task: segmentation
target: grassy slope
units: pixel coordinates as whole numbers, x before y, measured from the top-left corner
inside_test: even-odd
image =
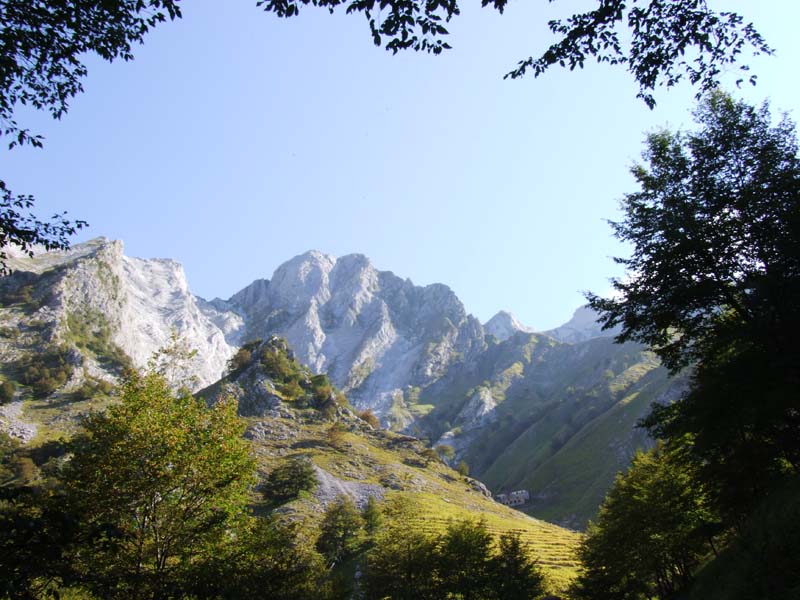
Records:
[[[374,430],[344,407],[338,407],[335,417],[347,430],[333,443],[329,435],[332,419],[321,411],[287,399],[282,405],[279,416],[246,416],[261,475],[265,475],[281,461],[294,454],[303,454],[341,481],[382,485],[386,498],[405,496],[412,500],[416,509],[415,526],[431,531],[445,529],[448,520],[468,517],[485,519],[493,533],[518,529],[546,570],[555,590],[564,590],[576,574],[577,566],[574,550],[580,536],[568,530],[533,518],[499,504],[477,491],[473,481],[460,475],[439,461],[423,458],[424,445],[419,441],[387,431]],[[21,451],[40,467],[60,449],[52,441],[75,434],[80,425],[80,416],[91,410],[103,409],[111,399],[102,396],[78,402],[69,394],[60,394],[47,399],[25,401],[24,418],[38,425],[38,436]],[[324,508],[315,497],[306,495],[279,510],[287,518],[297,521],[310,538],[316,537]],[[208,399],[226,391],[224,381],[200,393]],[[257,514],[267,509],[259,495],[253,496],[253,507]]]
[[[427,531],[443,531],[450,519],[483,517],[493,533],[518,530],[547,572],[556,589],[565,589],[576,573],[577,565],[574,550],[580,536],[573,532],[531,517],[497,503],[474,490],[469,480],[438,461],[432,461],[424,466],[420,462],[421,444],[393,433],[362,428],[346,433],[338,448],[332,447],[327,439],[328,422],[318,422],[316,415],[303,415],[299,410],[296,419],[274,419],[288,429],[298,431],[299,436],[288,441],[270,437],[255,442],[261,470],[269,471],[277,459],[299,454],[309,457],[316,464],[343,481],[384,485],[390,480],[396,489],[387,491],[386,499],[396,496],[406,496],[412,499],[417,512],[413,525]],[[313,536],[323,509],[312,496],[293,502],[290,506],[291,512]],[[256,425],[261,419],[252,417],[251,422]],[[302,421],[302,426],[297,428],[298,420]]]
[[[541,336],[532,335],[515,337],[490,349],[477,369],[470,373],[459,373],[451,378],[452,386],[441,385],[441,401],[435,397],[440,390],[433,386],[422,394],[422,400],[437,404],[422,422],[435,440],[445,419],[454,419],[467,399],[467,392],[480,385],[490,388],[498,403],[495,422],[476,432],[464,457],[475,474],[496,492],[527,488],[538,501],[525,508],[538,516],[582,527],[595,512],[618,470],[624,469],[635,450],[648,444],[646,436],[634,427],[637,420],[646,413],[650,404],[667,386],[666,375],[653,356],[634,344],[616,345],[609,339],[597,339],[575,345],[559,344]],[[521,376],[507,377],[513,365],[522,365]]]

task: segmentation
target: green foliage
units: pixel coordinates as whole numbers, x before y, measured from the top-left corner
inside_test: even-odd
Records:
[[[791,600],[800,597],[800,496],[800,484],[794,481],[773,492],[762,500],[731,545],[699,572],[690,596],[691,600]]]
[[[111,331],[108,322],[101,313],[85,311],[79,314],[75,313],[69,314],[67,318],[68,335],[67,340],[83,351],[91,353],[97,360],[120,373],[133,368],[133,364],[129,356],[118,346],[111,341]]]
[[[84,61],[87,55],[94,54],[108,61],[116,59],[131,60],[133,45],[141,42],[148,31],[160,22],[181,16],[176,0],[150,0],[139,2],[97,2],[93,0],[81,0],[55,5],[45,0],[6,0],[0,13],[0,28],[3,32],[4,42],[0,48],[0,63],[4,64],[0,78],[0,110],[1,134],[8,138],[8,147],[27,144],[41,148],[43,139],[15,122],[15,111],[21,105],[47,111],[55,118],[60,118],[67,112],[70,99],[83,90],[82,80],[88,72]],[[42,221],[29,212],[35,202],[32,196],[13,194],[4,181],[0,181],[0,248],[16,246],[32,256],[35,245],[41,245],[47,250],[68,248],[68,237],[87,224],[83,221],[69,221],[65,213],[57,214],[49,221]],[[0,250],[0,276],[8,273],[6,252]]]
[[[459,598],[465,600],[511,600],[536,598],[545,592],[544,576],[532,558],[529,549],[516,533],[503,533],[497,544],[484,521],[464,520],[450,522],[443,534],[437,536],[422,531],[411,525],[413,506],[389,506],[386,511],[389,521],[377,537],[373,548],[367,553],[363,579],[364,590],[368,599],[424,599]]]
[[[796,392],[800,371],[800,352],[796,340],[800,334],[800,161],[794,124],[786,118],[774,125],[768,106],[754,107],[719,92],[710,94],[696,110],[697,131],[686,133],[661,132],[648,136],[645,164],[633,168],[642,191],[625,196],[623,221],[614,224],[615,235],[635,248],[631,257],[619,260],[633,276],[613,283],[618,295],[613,299],[589,298],[607,325],[623,325],[622,338],[648,343],[674,373],[688,365],[693,371],[688,392],[671,406],[656,406],[644,423],[653,435],[663,439],[697,464],[727,525],[734,526],[744,521],[763,496],[800,471],[800,401]]]
[[[268,598],[272,600],[305,600],[311,598],[323,600],[330,597],[330,584],[322,557],[310,547],[289,527],[269,518],[251,518],[241,530],[235,544],[228,546],[205,564],[190,590],[197,598],[220,598],[226,600],[234,600],[252,598]]]
[[[12,381],[7,381],[0,382],[0,404],[4,404],[8,403],[12,401],[15,395],[17,388],[16,383]]]
[[[52,496],[30,487],[7,487],[3,486],[0,495],[0,598],[32,598],[71,597],[67,595],[60,596],[52,594],[58,582],[65,577],[69,578],[70,570],[65,560],[64,549],[72,542],[77,521],[63,509],[63,499],[58,496]],[[89,592],[71,598],[94,598]]]
[[[439,584],[443,598],[448,596],[468,600],[477,600],[491,597],[494,583],[491,572],[492,556],[492,537],[487,528],[485,521],[473,521],[465,520],[451,523],[439,543],[437,550],[439,577]]]
[[[318,483],[312,462],[305,456],[292,456],[283,461],[270,472],[263,486],[263,496],[269,502],[276,505],[296,499],[302,491],[312,491]]]
[[[590,524],[588,533],[578,552],[585,570],[579,579],[574,592],[575,597],[595,600],[612,599],[670,598],[676,593],[689,587],[694,570],[711,548],[707,533],[716,522],[709,507],[705,489],[693,470],[675,456],[659,447],[649,452],[636,454],[628,473],[619,475],[601,508],[597,521]]]
[[[52,346],[39,353],[31,355],[24,362],[20,382],[31,387],[36,396],[42,398],[48,396],[66,384],[72,376],[74,369],[69,348],[65,346]]]
[[[336,501],[328,506],[320,526],[320,535],[317,541],[316,546],[320,553],[325,557],[329,564],[336,564],[353,556],[358,550],[364,540],[364,521],[353,500],[348,496],[339,496]]]
[[[445,444],[439,444],[434,449],[442,461],[447,463],[453,460],[455,456],[455,451],[453,447],[449,445]]]
[[[198,351],[190,347],[186,341],[181,339],[176,329],[172,329],[169,342],[155,351],[148,360],[148,370],[162,377],[173,389],[188,392],[197,384],[198,378],[195,372]]]
[[[369,496],[365,507],[362,514],[364,522],[364,527],[367,534],[373,535],[379,531],[383,523],[383,516],[377,500],[376,500],[374,496]]]
[[[0,486],[4,485],[15,477],[13,462],[14,454],[19,446],[19,442],[10,436],[5,431],[0,431]]]
[[[242,346],[228,362],[227,368],[229,377],[235,377],[245,369],[250,363],[252,359],[252,354],[250,350]]]
[[[187,393],[174,394],[165,378],[150,372],[143,376],[133,376],[121,386],[120,401],[103,413],[91,415],[85,422],[85,431],[70,444],[73,455],[65,469],[63,479],[69,506],[80,522],[79,541],[71,558],[74,567],[86,584],[105,597],[159,595],[178,583],[181,573],[195,568],[233,540],[233,532],[244,516],[247,498],[254,481],[255,467],[247,442],[243,439],[244,425],[237,415],[235,403],[222,401],[210,408]]]
[[[431,536],[408,526],[407,522],[395,521],[387,526],[379,535],[373,548],[367,553],[362,582],[366,598],[370,600],[381,600],[388,598],[395,600],[439,600],[437,585],[435,556],[437,544],[436,540]]]
[[[287,342],[283,338],[272,337],[262,346],[260,359],[260,363],[266,375],[277,382],[284,383],[298,380],[300,373],[300,366],[294,359]]]
[[[469,474],[469,465],[463,460],[462,460],[456,465],[455,469],[457,472],[463,476],[468,476]]]
[[[499,600],[528,600],[543,595],[546,591],[545,576],[535,560],[531,558],[531,553],[526,543],[522,541],[519,532],[505,532],[499,536],[497,552],[493,558],[490,566],[493,591]]]
[[[342,424],[337,422],[332,424],[326,431],[326,440],[329,446],[334,449],[340,451],[345,451],[346,433],[346,428]]]
[[[114,389],[114,385],[108,381],[87,376],[81,384],[72,394],[76,400],[87,400],[101,396],[108,396]]]
[[[698,84],[704,92],[717,86],[720,72],[738,61],[748,47],[755,54],[772,52],[752,24],[745,24],[741,16],[732,12],[718,12],[695,0],[652,0],[629,6],[622,0],[598,0],[596,7],[563,20],[551,20],[547,26],[559,38],[539,56],[523,59],[506,77],[519,78],[531,70],[536,78],[553,66],[580,68],[590,59],[615,65],[624,65],[639,85],[639,96],[651,107],[655,106],[653,91],[659,85],[670,87],[683,80]],[[367,18],[375,46],[383,45],[394,53],[408,49],[438,54],[449,48],[446,24],[461,12],[457,2],[431,4],[415,0],[391,0],[384,4],[382,18],[375,21],[371,5],[351,2],[328,6],[329,11],[343,5],[347,13],[362,11]],[[317,5],[311,0],[266,0],[259,5],[283,18],[297,15],[301,5]],[[502,13],[507,5],[507,0],[485,0],[484,5],[490,5]],[[748,70],[747,64],[740,67],[744,78]]]
[[[379,429],[381,428],[379,419],[377,417],[371,409],[366,409],[366,410],[359,412],[358,415],[360,418],[366,422],[375,429]]]

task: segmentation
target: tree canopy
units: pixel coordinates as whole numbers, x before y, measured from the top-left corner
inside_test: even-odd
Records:
[[[708,550],[708,542],[704,533],[714,521],[705,492],[692,471],[687,465],[660,447],[649,452],[637,454],[627,473],[618,475],[601,508],[597,520],[591,523],[587,535],[578,550],[584,569],[574,589],[575,597],[594,600],[635,599],[656,597],[665,599],[686,588],[692,578],[693,570]]]
[[[0,136],[6,139],[9,149],[21,145],[42,146],[43,138],[17,122],[15,117],[18,107],[25,106],[49,112],[53,118],[59,119],[68,112],[70,100],[83,90],[82,80],[88,74],[84,58],[90,53],[110,61],[116,59],[131,60],[133,45],[142,42],[146,33],[158,23],[181,16],[177,0],[121,0],[98,2],[94,0],[1,0],[0,5]],[[0,179],[0,275],[7,273],[5,247],[15,246],[32,255],[35,245],[49,250],[69,247],[69,237],[88,224],[84,220],[68,220],[65,212],[43,221],[31,213],[35,201],[32,196],[15,194],[4,180]]]
[[[661,85],[670,87],[685,79],[700,86],[701,93],[714,88],[723,69],[737,62],[748,47],[755,54],[773,52],[754,26],[735,12],[714,10],[703,0],[596,0],[594,9],[549,22],[548,27],[557,39],[541,54],[520,60],[515,68],[505,75],[510,78],[519,78],[531,72],[536,78],[554,66],[580,68],[590,59],[614,65],[624,65],[639,85],[639,95],[651,108],[655,106],[654,90]],[[301,6],[322,7],[331,12],[341,8],[348,14],[362,12],[366,18],[375,44],[395,53],[408,49],[438,54],[449,48],[447,23],[460,14],[458,1],[384,0],[378,3],[373,0],[259,0],[257,5],[282,17],[292,17],[299,14]],[[504,13],[509,0],[481,0],[481,5]],[[748,66],[743,64],[739,66],[743,74],[748,74]],[[754,84],[755,75],[747,77]]]
[[[71,511],[80,518],[80,539],[74,559],[89,585],[108,597],[118,594],[136,597],[163,594],[181,571],[214,556],[220,546],[226,546],[237,522],[245,520],[248,496],[255,480],[255,464],[234,402],[221,402],[210,408],[186,392],[175,394],[162,376],[152,373],[142,376],[135,375],[122,385],[119,404],[112,405],[106,412],[92,415],[85,423],[85,431],[72,442],[73,455],[63,476]]]
[[[718,91],[706,97],[695,114],[700,129],[687,133],[658,132],[648,136],[645,163],[632,170],[642,189],[623,198],[624,220],[612,224],[618,238],[633,245],[633,256],[616,260],[627,268],[627,278],[612,281],[618,296],[605,299],[589,295],[591,305],[602,313],[605,326],[623,326],[618,339],[646,342],[673,372],[691,366],[692,378],[688,394],[671,406],[657,407],[647,423],[656,436],[684,442],[714,476],[731,503],[747,503],[743,493],[755,501],[769,479],[787,470],[800,472],[800,424],[797,388],[800,378],[800,353],[796,341],[800,332],[800,162],[793,123],[786,117],[774,124],[767,105],[755,108]]]
[[[583,548],[585,598],[647,598],[655,588],[660,597],[671,597],[677,588],[685,588],[704,550],[695,534],[715,529],[725,531],[728,550],[704,573],[702,590],[713,588],[721,569],[734,563],[747,578],[726,574],[728,589],[715,595],[728,598],[796,596],[796,564],[781,557],[797,555],[797,486],[800,479],[800,353],[796,341],[800,332],[800,161],[794,124],[786,117],[775,123],[767,105],[752,106],[715,91],[703,100],[696,112],[697,131],[685,132],[662,131],[648,135],[644,163],[632,169],[641,190],[623,197],[623,219],[612,224],[618,238],[633,245],[632,256],[616,260],[627,268],[626,278],[612,281],[617,295],[610,298],[588,297],[606,327],[622,326],[617,341],[634,340],[648,344],[672,372],[689,372],[688,389],[673,403],[656,404],[642,424],[665,443],[665,454],[637,458],[629,474],[617,480]],[[770,592],[751,595],[749,589],[764,585]],[[702,500],[697,511],[692,506],[693,498]],[[620,592],[602,596],[601,589]],[[710,522],[702,512],[716,515]]]

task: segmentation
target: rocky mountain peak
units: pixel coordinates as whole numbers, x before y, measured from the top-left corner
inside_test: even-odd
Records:
[[[619,327],[608,330],[603,330],[601,324],[597,322],[599,315],[587,305],[575,309],[572,317],[568,322],[561,326],[543,333],[559,341],[573,344],[595,338],[604,337],[615,337],[620,331]]]
[[[501,310],[483,325],[486,333],[494,336],[499,341],[505,341],[517,333],[521,332],[526,333],[532,333],[533,330],[521,324],[513,314],[507,311]]]

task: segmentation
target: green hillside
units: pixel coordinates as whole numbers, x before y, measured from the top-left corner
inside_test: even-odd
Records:
[[[526,488],[533,498],[521,510],[576,528],[582,528],[596,512],[617,471],[624,470],[637,449],[648,446],[648,437],[634,426],[655,400],[669,401],[681,383],[669,380],[655,357],[635,344],[615,345],[610,338],[599,338],[572,345],[560,343],[541,335],[521,334],[488,348],[476,367],[453,372],[419,394],[419,404],[434,406],[420,422],[420,429],[434,441],[450,430],[442,440],[453,445],[472,471],[496,493]],[[478,394],[495,404],[481,422],[471,424],[463,418]]]

